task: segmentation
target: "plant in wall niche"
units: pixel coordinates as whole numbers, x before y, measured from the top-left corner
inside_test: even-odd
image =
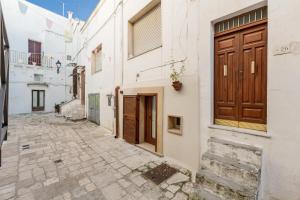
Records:
[[[186,66],[182,65],[179,71],[175,69],[174,65],[171,66],[171,71],[172,71],[170,75],[170,77],[172,81],[172,85],[176,91],[180,91],[182,88],[182,82],[180,81],[180,77],[182,76],[185,69],[185,67]]]

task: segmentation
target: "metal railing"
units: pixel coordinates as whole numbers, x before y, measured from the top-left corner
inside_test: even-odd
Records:
[[[51,56],[44,55],[43,53],[39,54],[35,53],[22,52],[14,50],[11,50],[10,53],[10,62],[16,64],[20,64],[31,65],[47,67],[54,67],[55,61],[54,63],[54,58]]]
[[[8,117],[8,111],[9,79],[9,44],[6,29],[4,20],[3,15],[1,3],[0,4],[0,80],[0,112],[0,144],[0,167],[1,165],[1,152],[3,141],[7,139]]]

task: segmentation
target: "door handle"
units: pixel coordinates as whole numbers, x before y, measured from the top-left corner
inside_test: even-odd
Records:
[[[228,73],[228,66],[226,65],[223,66],[224,77],[226,77]]]
[[[252,61],[251,64],[251,74],[255,74],[255,61]]]

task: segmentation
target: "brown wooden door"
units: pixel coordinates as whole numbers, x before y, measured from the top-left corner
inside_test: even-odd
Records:
[[[215,97],[215,116],[216,118],[232,120],[238,120],[238,104],[237,100],[238,82],[237,75],[238,69],[239,39],[239,34],[232,34],[232,35],[221,37],[216,39],[215,44]]]
[[[139,97],[137,96],[124,96],[123,99],[123,138],[128,142],[133,144],[137,144],[138,142],[139,126],[138,121],[139,123]]]
[[[157,125],[153,124],[153,119],[154,117],[156,121],[156,116],[153,116],[153,109],[157,109],[153,107],[155,107],[155,105],[153,105],[153,99],[155,100],[153,96],[146,96],[145,99],[145,142],[149,143],[153,145],[156,145],[156,126]],[[155,134],[155,137],[153,137],[153,134]]]
[[[77,88],[78,90],[77,85],[77,79],[78,75],[77,72],[77,68],[76,66],[73,70],[73,97],[76,98],[77,96]]]
[[[266,106],[267,72],[267,34],[266,25],[260,27],[248,29],[240,33],[240,45],[241,49],[240,56],[240,70],[239,68],[240,75],[239,106],[239,120],[242,121],[258,123],[266,123]]]
[[[215,38],[215,92],[215,119],[221,119],[257,123],[265,124],[266,123],[267,71],[267,25],[262,25],[253,27],[219,37]]]

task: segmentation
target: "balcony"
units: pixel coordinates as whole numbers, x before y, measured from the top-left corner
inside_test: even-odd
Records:
[[[46,54],[37,54],[25,52],[15,51],[17,50],[11,50],[10,53],[10,62],[13,64],[31,65],[33,66],[52,67],[56,67],[54,66],[55,64],[54,57],[45,55]]]

